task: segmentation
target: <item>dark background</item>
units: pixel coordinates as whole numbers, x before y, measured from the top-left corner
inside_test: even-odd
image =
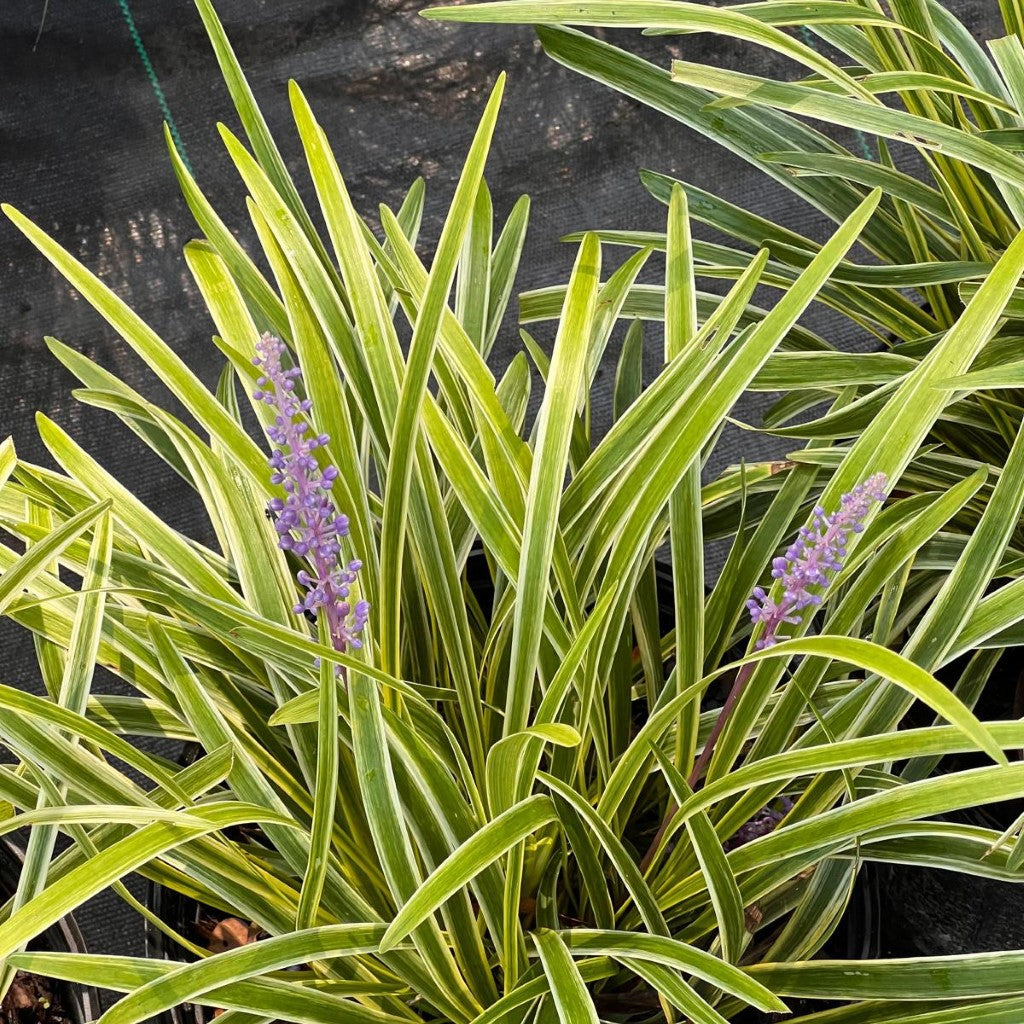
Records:
[[[443,25],[418,18],[425,0],[219,0],[218,12],[303,195],[310,192],[288,108],[286,80],[297,78],[329,136],[357,206],[374,224],[379,201],[395,206],[418,174],[427,179],[427,205],[420,248],[429,254],[489,87],[502,69],[509,71],[506,99],[487,171],[496,209],[504,217],[520,193],[532,195],[531,227],[518,290],[565,281],[574,253],[558,236],[588,227],[664,229],[663,208],[646,194],[635,173],[642,166],[673,174],[818,238],[829,230],[824,218],[723,150],[673,122],[563,69],[543,55],[530,29]],[[171,344],[212,388],[221,365],[210,338],[213,329],[181,256],[181,246],[197,232],[170,169],[160,128],[164,115],[118,0],[50,0],[43,25],[43,0],[5,0],[0,6],[0,198],[18,207],[95,272]],[[76,404],[68,393],[76,383],[48,354],[41,339],[49,334],[83,351],[146,395],[167,401],[125,345],[5,219],[0,224],[0,436],[12,434],[21,457],[47,462],[32,421],[36,409],[54,418],[173,525],[203,539],[207,533],[196,503],[181,482],[111,417]],[[215,130],[217,120],[238,127],[198,15],[189,0],[130,0],[130,11],[198,181],[225,220],[251,245],[244,195]],[[625,32],[622,43],[663,66],[677,56],[785,76],[790,71],[747,44],[717,37],[649,38]],[[140,922],[112,898],[102,898],[78,916],[93,950],[141,953]],[[3,624],[4,682],[37,689],[31,643]],[[736,429],[725,437],[712,468],[785,451],[785,444]],[[951,6],[981,39],[1000,34],[996,0],[951,0]],[[807,322],[839,345],[864,345],[855,329],[817,313]],[[510,317],[494,350],[494,369],[501,371],[520,345]],[[606,368],[599,385],[598,420],[606,419],[612,372]],[[767,397],[745,401],[739,415],[754,421]],[[648,331],[652,368],[661,341]]]

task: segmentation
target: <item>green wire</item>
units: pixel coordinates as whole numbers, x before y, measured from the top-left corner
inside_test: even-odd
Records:
[[[122,13],[135,48],[142,63],[161,112],[166,122],[174,144],[184,164],[191,174],[192,169],[187,157],[184,145],[179,133],[154,67],[139,33],[127,0],[116,0]]]

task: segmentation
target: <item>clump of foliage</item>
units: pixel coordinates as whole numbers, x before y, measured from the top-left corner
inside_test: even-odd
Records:
[[[778,485],[761,491],[757,518],[740,515],[726,569],[706,593],[703,560],[707,529],[768,478],[742,469],[702,487],[701,468],[738,396],[803,337],[797,324],[878,213],[880,193],[866,195],[767,313],[749,306],[771,258],[766,249],[749,258],[729,294],[711,307],[700,301],[685,191],[672,189],[664,242],[664,360],[653,382],[642,382],[643,328],[630,321],[619,355],[613,428],[600,440],[589,436],[589,391],[651,247],[604,275],[600,237],[585,235],[561,303],[551,357],[535,351],[545,384],[535,423],[525,425],[531,374],[524,354],[496,382],[485,361],[511,292],[526,223],[525,202],[497,229],[483,172],[503,85],[491,93],[429,266],[416,251],[422,184],[372,233],[356,213],[326,138],[298,86],[291,93],[296,123],[328,235],[318,237],[208,2],[199,2],[251,147],[223,129],[273,283],[239,244],[172,151],[183,189],[205,238],[185,249],[226,361],[216,393],[98,279],[16,210],[6,213],[189,408],[189,423],[174,417],[71,348],[49,338],[50,349],[83,382],[78,398],[111,411],[201,496],[216,542],[210,547],[177,533],[45,415],[37,425],[61,472],[18,460],[10,440],[0,450],[0,525],[27,546],[0,546],[0,610],[35,634],[46,698],[0,684],[0,738],[21,764],[0,767],[1,831],[32,826],[19,896],[0,911],[0,956],[8,965],[125,992],[103,1024],[139,1023],[183,1001],[228,1011],[224,1017],[363,1024],[735,1020],[810,996],[836,1001],[829,1023],[905,1021],[908,999],[919,1024],[1018,1014],[1024,1005],[1020,955],[842,963],[813,959],[838,924],[863,863],[909,861],[1001,879],[1019,879],[1024,847],[1015,837],[941,818],[956,809],[1024,796],[1024,770],[1004,753],[1024,746],[1024,723],[981,723],[964,702],[1024,621],[1024,600],[1010,544],[1024,504],[1024,442],[1017,433],[970,537],[948,545],[942,532],[987,486],[984,468],[947,487],[922,486],[921,450],[948,404],[941,382],[964,373],[995,331],[1024,265],[1024,240],[1011,243],[948,332],[883,395],[864,432],[842,452],[811,443]],[[30,937],[111,884],[193,961],[24,952]],[[132,898],[119,880],[135,870],[266,936],[214,955]],[[184,769],[134,748],[133,735],[195,743],[200,757]],[[96,664],[132,685],[131,697],[92,692]],[[940,756],[981,750],[983,765],[935,775]],[[656,555],[667,543],[672,593],[659,610]],[[963,685],[952,693],[933,673],[967,657]],[[936,713],[934,726],[898,728],[915,701]],[[722,684],[735,694],[726,713],[707,699]],[[71,841],[51,859],[58,829]],[[469,584],[471,561],[489,585]]]
[[[841,451],[861,432],[919,362],[929,357],[1024,224],[1024,7],[1019,0],[999,0],[1006,36],[982,46],[950,5],[934,0],[902,0],[886,5],[840,0],[795,4],[779,0],[719,6],[662,0],[587,0],[580,2],[505,0],[425,11],[428,18],[534,25],[545,51],[558,62],[651,107],[737,154],[838,225],[875,189],[883,190],[878,210],[859,238],[871,258],[865,263],[842,260],[816,299],[855,324],[879,349],[852,359],[823,338],[804,339],[805,350],[758,373],[751,389],[785,392],[763,424],[780,436],[817,442],[823,453]],[[955,482],[981,466],[1004,463],[1023,410],[1024,291],[1015,288],[997,330],[972,362],[942,382],[949,400],[928,435],[935,449],[918,463],[927,487]],[[805,234],[683,182],[693,216],[733,244],[694,242],[697,277],[728,280],[743,272],[752,248],[770,250],[762,281],[786,289],[821,246]],[[667,60],[664,68],[583,29],[597,26],[641,29],[652,35],[714,34],[748,45],[751,70],[766,51],[786,59],[802,78],[785,82],[692,60]],[[604,242],[664,248],[663,234],[614,230],[616,225],[593,225]],[[635,288],[625,307],[639,316],[661,319],[659,288]],[[653,167],[640,175],[650,193],[667,204],[674,180]],[[550,315],[551,291],[543,289],[523,303],[526,320]],[[970,531],[988,495],[990,482],[955,525]]]

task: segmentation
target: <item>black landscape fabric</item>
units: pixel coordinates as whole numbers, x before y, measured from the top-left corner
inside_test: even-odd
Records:
[[[497,211],[504,216],[520,193],[532,196],[531,228],[518,288],[565,282],[574,251],[558,237],[581,228],[663,229],[665,211],[641,186],[636,171],[645,166],[685,179],[815,237],[829,231],[824,218],[720,148],[668,119],[556,65],[542,53],[531,29],[441,25],[417,17],[426,0],[219,0],[219,14],[301,191],[314,204],[289,112],[286,81],[298,80],[326,131],[358,208],[374,226],[378,202],[396,206],[416,176],[427,179],[427,205],[420,249],[431,251],[488,89],[502,69],[510,76],[487,175]],[[216,122],[238,125],[192,0],[5,0],[0,5],[0,198],[19,208],[95,272],[178,352],[210,387],[214,387],[222,360],[210,340],[213,329],[180,251],[198,231],[180,194],[163,144],[162,122],[169,115],[199,183],[223,217],[255,252],[241,185],[217,136]],[[197,502],[178,479],[111,416],[75,403],[69,392],[76,384],[44,347],[50,334],[112,370],[145,395],[170,402],[124,343],[5,219],[0,225],[0,436],[13,435],[20,456],[48,463],[32,420],[37,409],[56,420],[174,526],[201,539],[210,539]],[[717,37],[647,38],[624,32],[623,44],[665,67],[674,56],[776,73],[795,73],[747,44]],[[94,951],[139,954],[142,928],[135,914],[105,895],[78,916]],[[785,451],[785,443],[736,429],[725,438],[711,470]],[[4,624],[5,683],[38,689],[31,641]],[[996,36],[997,3],[959,0],[951,6],[980,38]],[[840,345],[867,345],[852,325],[814,313],[808,322]],[[500,372],[520,346],[512,316],[495,347],[494,368]],[[599,383],[598,420],[606,423],[613,372],[607,366]],[[754,422],[767,397],[745,402],[739,415]],[[655,367],[661,339],[648,331],[650,366]]]

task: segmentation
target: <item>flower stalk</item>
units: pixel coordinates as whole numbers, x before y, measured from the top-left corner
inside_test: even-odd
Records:
[[[863,531],[864,522],[874,503],[885,501],[887,480],[885,473],[876,473],[843,496],[837,510],[827,516],[822,506],[816,506],[810,524],[801,528],[796,539],[784,555],[773,559],[772,577],[782,584],[782,594],[776,602],[764,588],[756,587],[747,605],[754,626],[763,625],[763,630],[755,642],[755,649],[763,650],[778,642],[778,630],[782,624],[800,625],[803,610],[821,604],[822,595],[817,588],[826,588],[829,582],[828,573],[841,570],[847,551],[849,535]],[[692,789],[698,789],[718,741],[753,673],[756,663],[748,663],[740,668],[712,730],[687,780]],[[648,867],[679,807],[673,802],[640,865],[643,871]],[[776,826],[781,817],[771,818]]]
[[[298,367],[286,369],[282,366],[283,342],[265,333],[257,344],[253,364],[262,370],[253,397],[269,406],[276,415],[267,432],[275,447],[268,461],[272,471],[271,482],[282,486],[287,496],[269,499],[268,508],[273,517],[280,548],[308,561],[309,569],[302,568],[295,577],[306,593],[293,609],[295,613],[325,614],[331,645],[338,651],[361,647],[360,635],[368,618],[369,604],[364,599],[351,604],[350,595],[362,563],[357,560],[341,563],[341,539],[348,534],[348,517],[336,510],[330,491],[339,471],[329,464],[321,470],[314,452],[330,442],[327,434],[312,435],[306,419],[313,405],[309,399],[300,399],[294,390],[302,372]]]

